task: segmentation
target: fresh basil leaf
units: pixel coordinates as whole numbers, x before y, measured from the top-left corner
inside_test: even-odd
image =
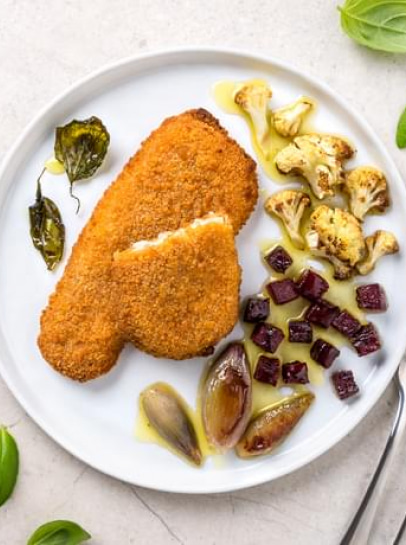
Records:
[[[55,520],[40,526],[32,535],[28,540],[27,545],[77,545],[90,539],[92,536],[77,524],[73,522],[65,520]]]
[[[0,506],[4,504],[12,494],[16,483],[19,467],[19,455],[17,445],[11,434],[3,426],[0,429]]]
[[[40,181],[42,174],[37,181],[37,190],[35,203],[29,207],[30,232],[32,241],[35,247],[41,254],[47,266],[48,270],[53,270],[61,260],[63,255],[65,240],[65,228],[58,208],[52,200],[42,195]]]
[[[88,178],[92,176],[102,164],[107,152],[110,141],[110,135],[100,119],[94,116],[90,118],[82,121],[74,120],[64,126],[56,128],[54,151],[56,159],[63,164],[67,173],[70,183],[70,188],[71,196],[77,199],[80,207],[80,202],[72,193],[72,186],[74,182]]]
[[[405,109],[400,117],[397,128],[396,139],[397,146],[401,149],[406,148],[406,109]]]
[[[346,0],[343,6],[339,7],[341,14],[341,24],[344,31],[353,39],[360,44],[373,49],[378,50],[395,53],[406,53],[406,0]]]

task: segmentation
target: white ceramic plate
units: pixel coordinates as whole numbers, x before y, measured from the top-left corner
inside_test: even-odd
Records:
[[[5,160],[0,175],[0,370],[7,384],[26,411],[59,444],[86,463],[106,473],[131,483],[161,490],[194,493],[218,492],[246,487],[274,479],[305,465],[326,451],[352,430],[376,402],[391,379],[405,347],[404,327],[406,298],[401,279],[406,277],[406,258],[403,252],[380,263],[372,277],[385,285],[390,303],[390,312],[373,318],[385,341],[385,349],[375,357],[359,359],[347,349],[342,350],[341,361],[354,370],[362,389],[362,395],[355,403],[347,404],[337,401],[328,382],[317,390],[317,403],[275,455],[244,462],[230,454],[222,465],[209,460],[202,469],[194,469],[159,446],[138,442],[134,437],[138,393],[147,385],[158,380],[169,381],[193,405],[204,359],[198,359],[176,363],[152,358],[128,346],[121,355],[117,366],[105,377],[84,385],[73,382],[57,374],[42,359],[36,344],[40,313],[62,272],[71,247],[103,192],[146,136],[166,117],[194,107],[204,107],[211,111],[240,143],[253,155],[248,132],[242,119],[224,114],[215,104],[210,92],[214,82],[223,79],[242,80],[254,77],[268,78],[274,90],[274,106],[282,105],[302,94],[316,98],[319,104],[315,124],[321,130],[348,135],[356,144],[359,152],[353,164],[371,163],[382,168],[390,180],[393,206],[387,216],[368,218],[365,231],[388,227],[395,232],[402,247],[406,248],[406,194],[401,178],[385,149],[366,123],[330,89],[299,71],[278,61],[243,53],[205,49],[166,52],[131,59],[98,72],[76,85],[46,108],[27,128]],[[76,190],[82,201],[81,213],[75,217],[75,203],[69,199],[66,180],[48,175],[44,176],[43,191],[59,204],[67,229],[67,249],[64,261],[55,274],[47,272],[41,258],[31,245],[28,229],[27,208],[35,198],[35,180],[52,151],[54,128],[74,117],[84,118],[97,114],[104,122],[112,135],[108,162],[91,182],[77,184]],[[242,296],[255,292],[267,276],[259,257],[258,240],[278,235],[278,228],[261,212],[261,202],[237,241],[244,274]],[[260,185],[269,191],[280,188],[260,172]],[[238,338],[242,334],[238,325],[229,338]]]

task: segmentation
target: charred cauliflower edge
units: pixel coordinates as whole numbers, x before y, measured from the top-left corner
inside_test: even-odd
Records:
[[[395,236],[390,232],[382,230],[378,230],[372,235],[367,237],[365,240],[367,252],[367,256],[365,260],[357,265],[358,272],[362,275],[367,275],[374,269],[377,262],[383,256],[397,253],[399,250],[399,245]]]
[[[284,137],[293,137],[298,135],[304,118],[314,106],[314,102],[308,97],[300,97],[299,99],[292,103],[278,109],[272,111],[272,123],[277,133]]]
[[[336,187],[345,181],[343,162],[351,158],[356,150],[344,139],[334,135],[308,134],[296,138],[276,155],[275,162],[277,169],[283,174],[300,175],[306,179],[315,195],[319,199],[334,196]]]
[[[334,277],[341,280],[348,279],[354,274],[356,264],[365,258],[366,252],[366,246],[360,222],[350,213],[338,208],[331,208],[325,205],[319,205],[312,213],[310,219],[310,228],[306,236],[306,240],[310,250],[313,255],[327,259],[333,264],[335,273]]]
[[[274,194],[267,199],[264,206],[267,213],[276,216],[281,219],[285,227],[292,242],[298,249],[305,249],[305,242],[300,230],[301,221],[306,208],[310,207],[310,197],[304,192],[296,190],[285,190]]]
[[[387,180],[383,172],[376,168],[368,166],[361,166],[349,172],[346,176],[343,186],[343,191],[349,196],[349,208],[352,213],[358,220],[363,221],[365,215],[371,212],[384,212],[389,205],[389,193]]]
[[[271,140],[270,129],[268,121],[268,103],[272,96],[272,91],[268,85],[264,82],[249,82],[239,86],[234,93],[234,101],[251,119],[258,144],[266,159],[268,159],[271,151]]]
[[[280,173],[302,176],[308,183],[315,196],[320,200],[334,196],[339,186],[348,197],[349,211],[320,204],[311,214],[309,230],[304,238],[301,232],[301,224],[304,212],[312,204],[309,195],[302,191],[290,189],[276,193],[266,200],[265,209],[267,213],[278,217],[282,222],[293,244],[300,249],[304,249],[307,242],[310,252],[315,256],[329,260],[334,265],[335,279],[349,279],[354,273],[367,274],[373,270],[378,259],[385,255],[396,253],[400,249],[393,233],[381,230],[364,239],[362,223],[366,215],[371,212],[384,212],[390,203],[388,185],[385,174],[375,167],[367,166],[358,167],[348,172],[344,171],[343,163],[352,158],[356,150],[346,139],[335,135],[314,133],[297,136],[304,118],[314,106],[312,99],[304,96],[287,105],[272,111],[267,106],[274,93],[265,81],[251,81],[239,85],[235,91],[233,101],[250,117],[258,145],[267,160],[271,155],[271,130],[269,116],[276,132],[286,138],[294,139],[275,156],[275,164]]]

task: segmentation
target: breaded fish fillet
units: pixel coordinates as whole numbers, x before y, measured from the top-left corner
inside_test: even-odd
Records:
[[[227,215],[236,234],[249,217],[257,200],[258,189],[255,163],[206,110],[198,108],[168,119],[146,139],[141,148],[130,160],[116,180],[107,190],[99,202],[74,247],[64,273],[41,316],[41,327],[38,343],[43,356],[56,370],[76,380],[84,381],[103,375],[114,365],[125,342],[115,316],[115,296],[111,280],[111,265],[114,252],[126,249],[137,240],[152,239],[162,232],[177,229],[210,212]]]
[[[139,241],[129,249],[115,254],[112,269],[112,277],[117,286],[117,318],[120,329],[135,346],[155,356],[180,360],[203,353],[231,331],[238,317],[240,273],[232,226],[221,216],[210,215],[204,219],[196,219],[188,227],[162,234],[150,241]]]

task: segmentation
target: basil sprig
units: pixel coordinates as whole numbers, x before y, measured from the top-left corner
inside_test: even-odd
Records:
[[[56,520],[44,524],[35,531],[28,540],[27,545],[77,545],[90,539],[92,536],[77,524],[71,521],[65,520]]]
[[[5,427],[0,427],[0,506],[4,504],[10,497],[14,489],[18,475],[19,463],[19,455],[17,445],[14,439]]]
[[[81,121],[75,119],[66,125],[56,128],[54,150],[56,159],[64,165],[70,184],[70,195],[78,201],[78,212],[80,205],[80,200],[72,193],[73,183],[93,176],[98,169],[102,164],[107,153],[110,141],[110,136],[106,128],[100,119],[93,115],[91,118]]]
[[[65,229],[60,212],[56,204],[50,199],[42,195],[40,182],[43,171],[37,182],[36,200],[29,208],[30,230],[31,238],[35,248],[40,252],[46,264],[48,270],[53,270],[61,260],[63,255],[65,240]]]
[[[396,53],[406,53],[406,0],[346,0],[343,6],[338,7],[341,13],[341,24],[344,31],[353,39],[360,44],[369,48],[382,51]]]
[[[401,115],[398,123],[396,136],[396,140],[397,146],[401,149],[406,148],[406,108]]]

